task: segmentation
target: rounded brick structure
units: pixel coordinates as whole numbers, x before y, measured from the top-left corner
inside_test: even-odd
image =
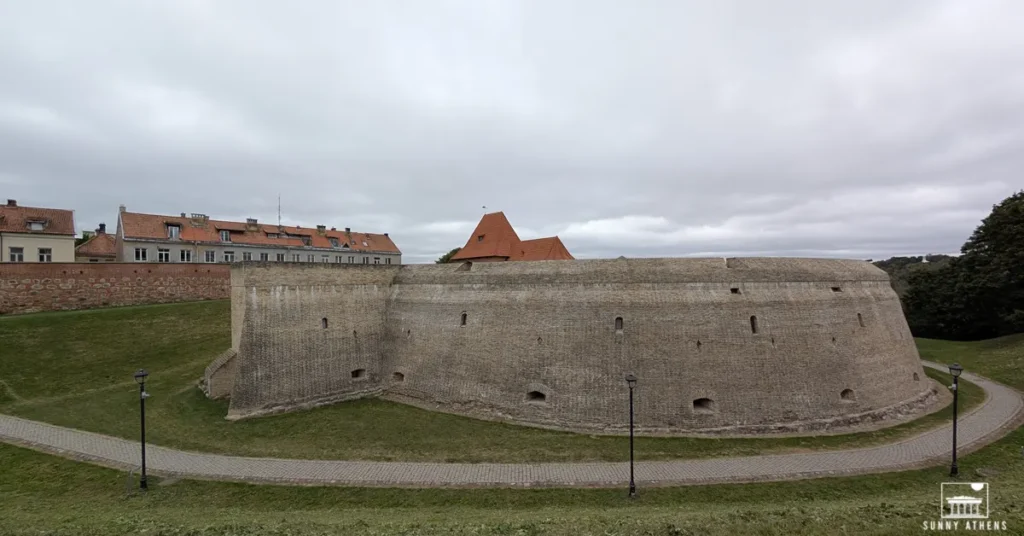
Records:
[[[315,265],[264,263],[236,264],[232,271],[233,357],[207,370],[208,392],[231,392],[229,418],[241,418],[373,395],[445,412],[567,430],[618,433],[628,429],[626,373],[637,375],[635,422],[640,433],[689,434],[747,434],[821,431],[922,412],[937,396],[925,374],[898,300],[884,272],[865,261],[779,258],[710,259],[629,259],[388,266]]]

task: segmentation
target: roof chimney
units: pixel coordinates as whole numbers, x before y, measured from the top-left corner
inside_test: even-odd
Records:
[[[185,218],[186,217],[186,213],[182,212],[181,211],[180,216],[181,218]]]
[[[326,226],[324,225],[317,225],[317,229],[318,233],[322,234],[326,233]]]
[[[331,227],[331,231],[336,231],[336,228],[335,227]]]
[[[258,231],[257,220],[256,218],[247,218],[246,222],[247,224],[247,229],[250,231]]]
[[[123,204],[122,203],[119,207],[119,212],[122,213],[126,212],[126,206]]]
[[[105,223],[100,223],[98,229],[96,230],[97,234],[105,234]]]
[[[389,237],[389,235],[386,231],[384,234],[383,232],[383,236],[388,237]]]
[[[10,207],[17,207],[17,201],[13,199],[8,199],[7,202],[7,206]]]
[[[345,231],[347,233],[351,232],[350,228],[346,226]]]

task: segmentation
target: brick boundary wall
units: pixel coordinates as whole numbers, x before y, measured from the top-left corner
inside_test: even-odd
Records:
[[[230,294],[230,266],[219,264],[93,263],[2,263],[0,267],[0,314],[19,314],[48,311],[88,309],[95,308],[220,299],[227,299]]]

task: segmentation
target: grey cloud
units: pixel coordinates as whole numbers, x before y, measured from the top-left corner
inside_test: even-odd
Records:
[[[287,6],[272,1],[155,2],[5,2],[0,14],[0,189],[26,204],[75,208],[80,229],[115,220],[118,203],[149,213],[203,212],[219,217],[276,220],[279,194],[285,222],[390,232],[411,262],[428,262],[464,241],[484,209],[504,211],[524,237],[558,234],[577,257],[712,255],[779,255],[868,257],[955,251],[993,204],[1020,187],[1024,150],[1024,34],[1018,31],[1024,5],[1011,1],[805,2],[550,1],[300,2]]]

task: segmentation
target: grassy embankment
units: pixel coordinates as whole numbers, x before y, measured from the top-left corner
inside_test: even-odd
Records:
[[[228,302],[207,302],[0,318],[0,344],[5,356],[0,362],[0,390],[0,412],[132,439],[137,437],[137,387],[131,375],[138,368],[148,369],[147,437],[153,444],[199,451],[275,457],[460,462],[620,461],[627,449],[628,439],[556,432],[447,415],[380,400],[355,401],[308,411],[235,422],[226,422],[227,402],[207,400],[194,385],[214,356],[230,346]],[[733,456],[865,446],[907,437],[946,422],[949,412],[942,411],[899,426],[870,433],[815,437],[754,439],[637,438],[638,459],[658,459]],[[969,408],[984,399],[978,387],[965,382],[961,394],[962,407]],[[928,369],[927,374],[948,386],[948,375]]]

